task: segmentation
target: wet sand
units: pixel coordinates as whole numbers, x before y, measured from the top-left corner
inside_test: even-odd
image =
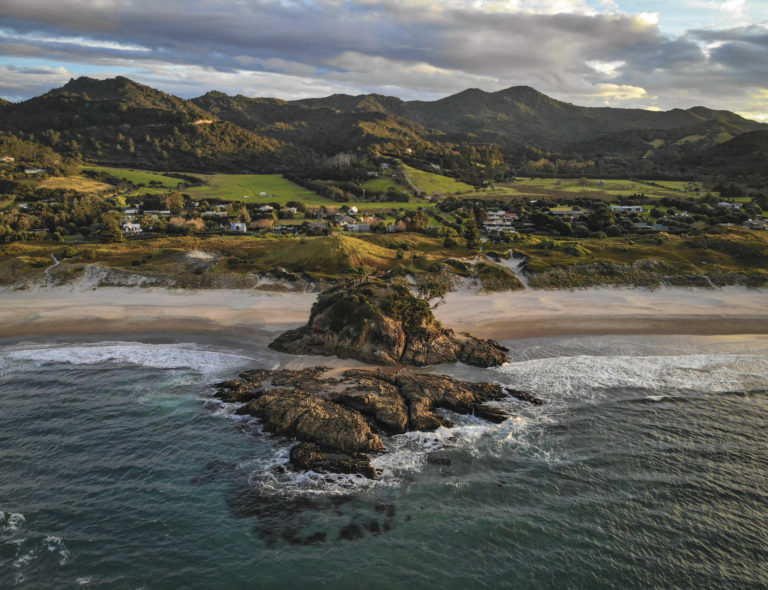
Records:
[[[560,335],[655,334],[723,335],[730,334],[768,334],[768,291],[737,288],[701,290],[672,288],[655,290],[603,288],[577,291],[527,291],[479,295],[468,290],[451,293],[435,312],[442,323],[458,332],[468,331],[477,336],[503,340]],[[168,332],[183,333],[238,333],[241,337],[251,333],[275,334],[306,322],[316,293],[273,293],[233,290],[204,290],[196,291],[131,288],[106,288],[79,291],[66,288],[0,292],[0,338],[53,335],[124,334]]]

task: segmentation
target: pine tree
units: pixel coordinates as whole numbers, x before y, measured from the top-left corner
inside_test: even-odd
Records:
[[[477,249],[479,245],[479,232],[476,220],[474,214],[471,214],[467,220],[464,233],[464,237],[466,240],[466,245],[467,249]]]

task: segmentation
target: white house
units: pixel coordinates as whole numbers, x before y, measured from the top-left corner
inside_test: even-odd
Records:
[[[126,235],[136,235],[142,233],[142,229],[140,224],[136,223],[124,223],[122,227],[123,233]]]
[[[718,207],[726,209],[731,209],[733,210],[742,208],[742,203],[733,203],[727,202],[723,201],[725,202],[720,202],[718,203]]]
[[[268,205],[264,205],[260,207],[257,210],[261,212],[271,212],[275,209],[272,206]]]
[[[234,222],[230,224],[230,230],[231,232],[242,233],[246,233],[247,231],[247,224],[242,222]]]
[[[370,224],[366,223],[359,223],[357,224],[348,224],[345,226],[345,230],[351,232],[367,232],[371,230]]]
[[[9,156],[0,156],[0,163],[12,163],[16,160],[13,157]]]
[[[756,220],[750,219],[742,223],[745,228],[757,230],[762,230],[766,229],[766,224],[765,220],[759,219]]]
[[[628,212],[642,213],[646,210],[641,206],[620,206],[616,205],[614,206],[610,206],[611,211],[622,212]]]

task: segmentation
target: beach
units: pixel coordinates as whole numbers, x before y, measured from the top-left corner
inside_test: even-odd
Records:
[[[714,290],[669,288],[655,290],[620,288],[556,291],[531,290],[482,294],[466,289],[450,293],[435,310],[436,317],[447,327],[481,337],[503,340],[568,335],[645,334],[673,334],[712,335],[768,333],[768,294],[763,290],[729,287]],[[75,289],[61,287],[0,292],[0,338],[11,338],[28,336],[160,332],[191,333],[228,333],[243,336],[257,332],[275,333],[301,325],[309,315],[316,293],[268,292],[252,290],[175,290],[148,288],[123,288]]]
[[[492,402],[511,418],[495,424],[478,416],[440,410],[453,426],[381,437],[386,451],[370,455],[378,477],[296,470],[289,465],[294,439],[266,433],[262,422],[215,398],[211,387],[251,369],[298,369],[323,365],[336,377],[358,360],[284,354],[266,347],[279,333],[305,323],[316,294],[223,290],[192,291],[137,288],[52,289],[0,292],[0,439],[4,477],[0,479],[0,587],[78,587],[249,588],[257,580],[261,587],[359,588],[363,570],[367,588],[390,588],[406,579],[413,588],[488,588],[568,585],[574,587],[762,587],[768,577],[763,552],[765,445],[761,445],[768,400],[768,322],[764,290],[598,289],[579,291],[525,291],[478,295],[468,289],[452,293],[434,311],[446,327],[500,340],[508,349],[509,363],[485,369],[454,362],[424,370],[465,381],[483,381],[531,394],[545,403],[537,406],[513,396]]]

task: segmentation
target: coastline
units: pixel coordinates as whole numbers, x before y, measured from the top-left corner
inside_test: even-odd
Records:
[[[526,291],[479,294],[467,289],[450,293],[434,312],[439,321],[458,332],[470,332],[475,336],[500,340],[577,335],[683,334],[696,335],[768,334],[768,293],[763,290],[727,287],[715,290],[674,288],[657,289],[605,288],[568,291]],[[154,288],[106,288],[80,290],[62,287],[0,292],[0,338],[54,335],[125,334],[169,332],[212,334],[237,332],[241,338],[256,333],[274,335],[305,323],[316,293],[281,293],[246,290],[173,290]]]

